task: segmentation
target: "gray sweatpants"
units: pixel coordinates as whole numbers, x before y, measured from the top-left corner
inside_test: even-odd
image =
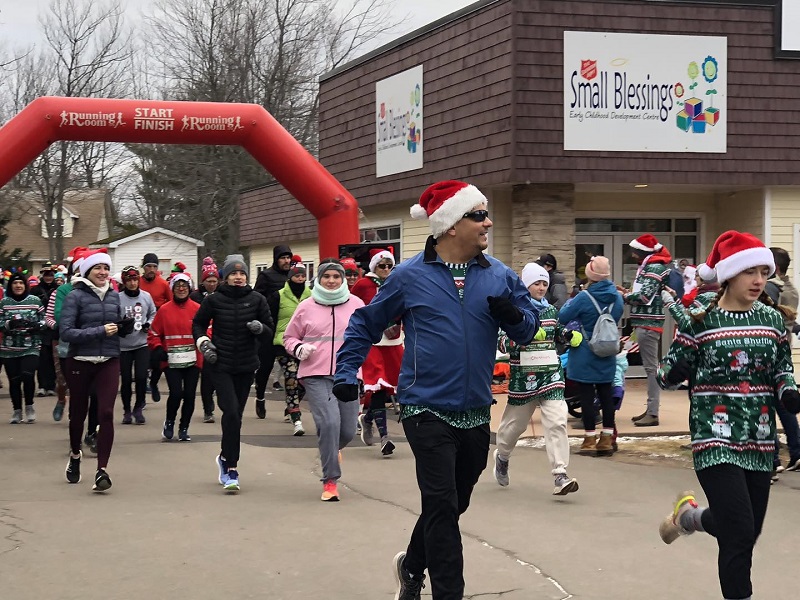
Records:
[[[639,345],[642,364],[647,376],[647,414],[655,417],[659,417],[660,399],[660,388],[657,382],[656,376],[660,360],[660,339],[661,335],[659,332],[641,327],[636,327],[636,337]]]
[[[308,402],[317,430],[318,444],[323,474],[322,481],[337,480],[341,477],[341,469],[338,458],[338,452],[348,444],[355,437],[359,405],[358,401],[350,402],[341,402],[332,394],[333,378],[328,376],[303,377],[302,383],[306,391],[305,398]]]

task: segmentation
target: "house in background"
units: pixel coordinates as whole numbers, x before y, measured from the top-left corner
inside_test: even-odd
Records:
[[[3,196],[3,202],[8,208],[11,218],[5,232],[7,236],[4,247],[8,252],[18,247],[24,254],[30,252],[31,274],[37,274],[45,262],[57,259],[51,252],[44,212],[40,197],[34,192],[11,190]],[[63,245],[65,257],[74,246],[87,246],[95,240],[109,236],[113,221],[110,193],[105,189],[78,189],[66,191],[63,206]],[[16,265],[10,264],[1,267],[10,268]]]
[[[133,233],[127,232],[95,241],[89,244],[90,248],[106,248],[112,260],[112,272],[116,273],[126,266],[132,265],[141,268],[144,255],[153,252],[159,257],[159,268],[165,279],[169,274],[175,262],[179,261],[185,264],[196,286],[199,284],[199,249],[205,245],[203,241],[183,235],[162,227],[155,227]]]

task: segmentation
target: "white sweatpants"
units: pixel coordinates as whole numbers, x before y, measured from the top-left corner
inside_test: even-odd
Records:
[[[496,436],[497,447],[500,458],[508,460],[517,442],[528,426],[537,406],[541,408],[541,419],[544,430],[544,436],[547,455],[550,463],[553,475],[565,473],[569,462],[569,443],[567,433],[567,420],[568,416],[567,405],[564,400],[534,400],[522,406],[507,404],[504,411]]]

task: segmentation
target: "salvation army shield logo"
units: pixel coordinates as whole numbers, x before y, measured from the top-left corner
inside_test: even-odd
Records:
[[[585,80],[590,80],[594,79],[597,75],[597,60],[581,60],[581,75]]]

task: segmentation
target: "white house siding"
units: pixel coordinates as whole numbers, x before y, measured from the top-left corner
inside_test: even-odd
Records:
[[[143,258],[146,253],[154,252],[158,257],[160,270],[165,277],[169,274],[174,263],[179,260],[184,263],[194,279],[198,280],[198,249],[195,243],[168,236],[159,232],[155,232],[142,237],[122,244],[116,248],[109,249],[112,253],[113,271],[116,272],[129,265],[141,267]]]
[[[789,270],[789,275],[792,281],[796,286],[800,280],[800,189],[792,188],[774,188],[764,192],[768,200],[765,204],[765,212],[769,227],[765,240],[768,246],[784,248],[789,252],[792,260]],[[800,364],[800,342],[795,335],[793,341],[793,360],[794,364]]]

